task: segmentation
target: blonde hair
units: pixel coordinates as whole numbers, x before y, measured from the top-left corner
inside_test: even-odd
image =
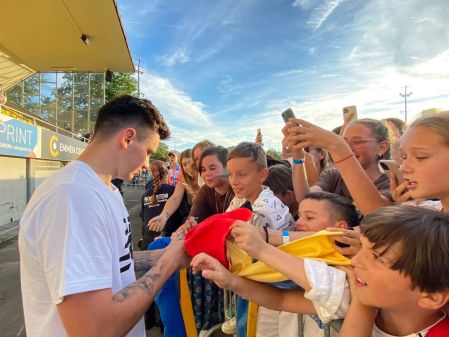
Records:
[[[422,117],[414,121],[410,126],[410,128],[417,127],[424,127],[430,129],[437,134],[443,138],[445,143],[449,146],[449,111],[445,111],[431,116],[426,117]]]
[[[230,151],[227,157],[227,161],[228,161],[234,158],[248,158],[252,162],[256,162],[258,171],[267,167],[267,159],[266,154],[263,148],[258,144],[250,142],[241,142]]]

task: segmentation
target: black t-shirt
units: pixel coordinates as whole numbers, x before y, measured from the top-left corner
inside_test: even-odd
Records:
[[[150,233],[147,226],[149,220],[154,217],[160,215],[167,201],[172,195],[174,193],[175,187],[168,184],[161,184],[156,195],[156,201],[154,205],[150,204],[154,189],[153,184],[150,184],[142,196],[141,207],[141,212],[140,214],[143,221],[143,235],[149,235]],[[186,195],[184,194],[183,198],[179,207],[168,220],[163,232],[163,236],[170,236],[184,221],[187,216],[190,209],[188,204]]]

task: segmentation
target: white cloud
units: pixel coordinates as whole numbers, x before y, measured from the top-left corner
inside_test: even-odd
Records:
[[[319,29],[324,22],[332,13],[343,0],[326,0],[313,9],[310,17],[307,23],[311,25],[315,31],[316,30]]]
[[[208,127],[210,127],[210,122],[206,112],[204,110],[204,106],[202,103],[195,101],[185,93],[175,88],[168,79],[156,75],[146,71],[140,78],[141,82],[141,92],[144,93],[145,97],[153,101],[158,108],[167,119],[176,122],[185,124],[189,128],[193,125],[198,125]]]
[[[173,53],[165,55],[159,58],[162,64],[163,64],[167,67],[173,67],[175,64],[180,63],[185,63],[189,61],[188,53],[185,48],[177,48]]]

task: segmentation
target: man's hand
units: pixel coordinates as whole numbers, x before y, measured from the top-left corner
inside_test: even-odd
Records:
[[[201,253],[192,258],[191,265],[193,273],[202,272],[202,276],[207,279],[212,280],[218,287],[225,289],[232,289],[232,282],[236,276],[234,275],[222,265],[219,261],[205,253]]]
[[[174,236],[178,239],[183,239],[189,230],[190,231],[196,224],[197,226],[197,222],[196,218],[192,217],[189,217],[185,222],[185,223],[178,228],[172,235],[172,237]]]
[[[185,251],[183,238],[178,239],[176,235],[172,235],[171,239],[171,243],[169,244],[165,250],[165,254],[164,255],[169,258],[172,259],[178,263],[178,268],[182,269],[184,268],[188,268],[190,264],[191,259],[190,258]]]
[[[237,247],[245,251],[247,254],[256,259],[259,259],[260,255],[264,248],[267,244],[262,238],[257,228],[243,221],[237,220],[231,227],[231,234]]]

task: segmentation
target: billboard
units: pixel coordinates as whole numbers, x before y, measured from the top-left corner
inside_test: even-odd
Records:
[[[84,150],[88,144],[75,139],[47,130],[43,129],[41,131],[41,158],[44,159],[56,160],[65,161],[70,161],[77,158]]]
[[[0,114],[0,155],[30,158],[45,159],[63,161],[70,161],[77,158],[84,150],[87,146],[87,144],[78,140],[47,130],[2,114]]]
[[[0,155],[4,155],[20,157],[35,158],[39,158],[41,149],[40,144],[40,129],[34,125],[26,123],[0,113]]]

